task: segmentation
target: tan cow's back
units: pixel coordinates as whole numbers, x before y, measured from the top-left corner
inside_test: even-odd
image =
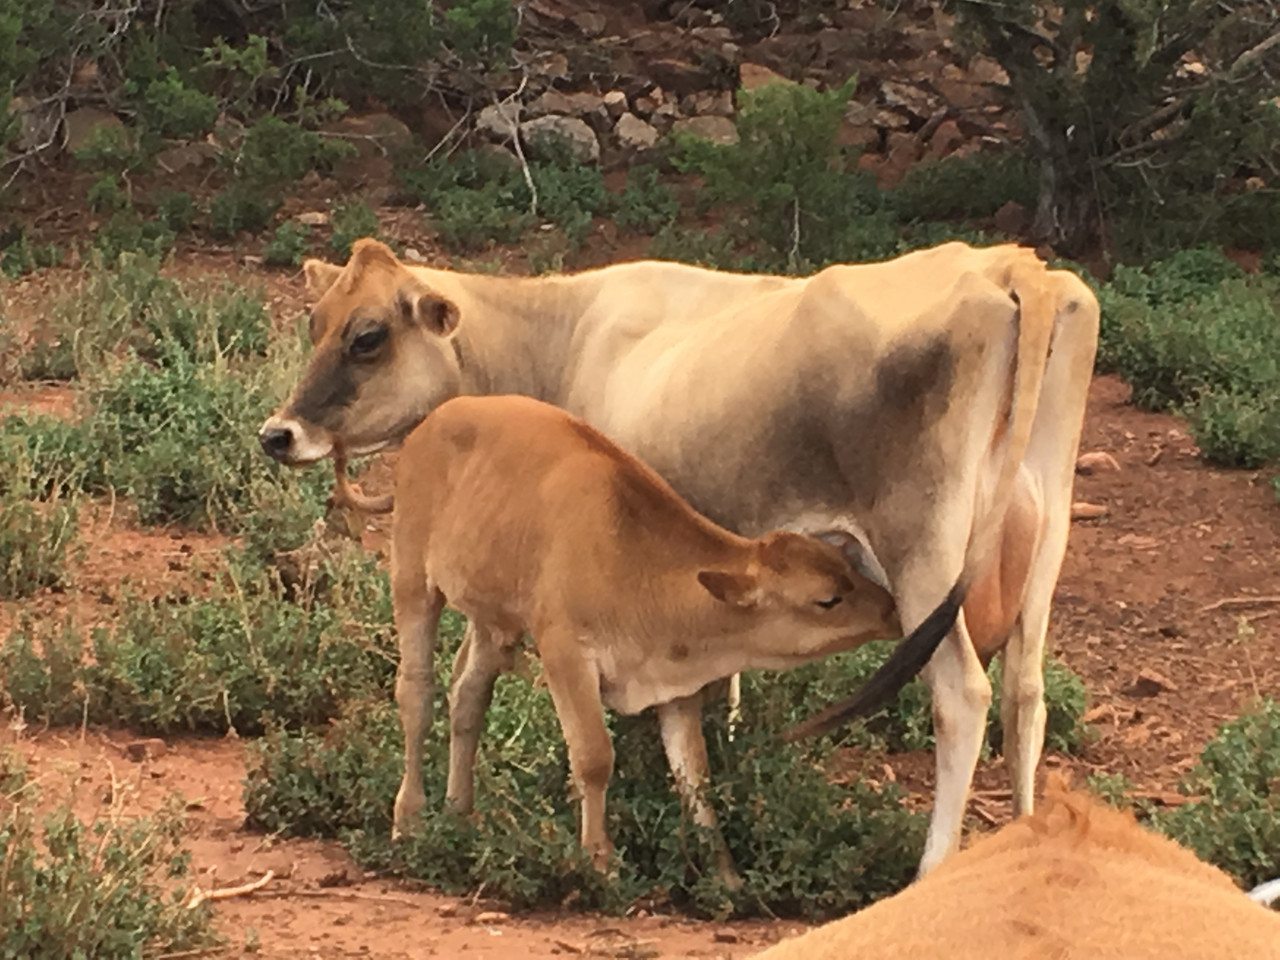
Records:
[[[1018,820],[937,868],[933,873],[897,895],[856,914],[781,943],[757,956],[763,960],[1056,960],[1264,960],[1280,957],[1280,917],[1247,899],[1229,877],[1171,841],[1137,825],[1131,816],[1105,807],[1087,795],[1051,784],[1044,802],[1034,815]]]

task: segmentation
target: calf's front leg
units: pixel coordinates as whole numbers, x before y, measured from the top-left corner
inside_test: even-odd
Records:
[[[677,699],[658,706],[657,711],[665,752],[684,806],[696,825],[711,830],[718,872],[726,886],[734,890],[740,889],[743,882],[735,870],[731,854],[719,830],[714,810],[706,801],[705,788],[710,779],[708,758],[701,723],[702,691],[691,696]]]
[[[443,595],[423,581],[420,574],[416,581],[411,575],[393,578],[395,617],[400,649],[400,662],[397,673],[396,696],[404,738],[404,774],[395,802],[393,816],[393,838],[401,836],[425,805],[422,764],[424,739],[432,723],[432,706],[434,682],[434,654],[438,621],[444,605]]]
[[[568,749],[572,777],[581,798],[581,843],[590,854],[596,870],[606,872],[614,850],[607,833],[605,814],[606,791],[613,772],[614,753],[610,736],[605,722],[604,709],[600,694],[600,677],[595,665],[579,656],[575,649],[579,642],[573,635],[544,631],[536,634],[546,680]]]

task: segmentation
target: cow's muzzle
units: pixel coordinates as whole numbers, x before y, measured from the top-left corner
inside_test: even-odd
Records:
[[[287,462],[291,459],[290,453],[294,444],[294,433],[288,426],[263,426],[258,435],[259,442],[264,452],[278,461]]]

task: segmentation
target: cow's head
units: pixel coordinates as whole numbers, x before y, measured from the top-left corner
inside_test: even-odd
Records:
[[[308,291],[316,300],[311,313],[309,334],[315,349],[306,370],[285,405],[263,423],[258,440],[269,455],[290,466],[311,463],[331,455],[338,448],[354,457],[397,445],[431,410],[460,391],[460,361],[452,337],[458,322],[458,307],[405,267],[386,245],[367,237],[356,242],[345,268],[312,259],[303,264]]]
[[[858,571],[839,547],[814,537],[776,530],[756,542],[753,561],[744,570],[703,570],[698,575],[699,582],[714,598],[752,614],[768,637],[786,637],[786,655],[805,660],[852,647],[871,640],[901,636],[901,627],[894,600],[889,591]]]

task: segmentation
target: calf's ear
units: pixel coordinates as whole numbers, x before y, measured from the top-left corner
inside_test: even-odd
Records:
[[[458,306],[451,300],[430,289],[426,284],[415,282],[401,289],[399,296],[401,309],[407,321],[421,326],[430,332],[441,337],[449,336],[457,327],[460,318]]]
[[[756,578],[748,574],[711,570],[701,570],[697,575],[699,583],[717,600],[741,608],[750,608],[760,600],[760,590]]]
[[[304,261],[303,268],[305,279],[306,289],[313,298],[318,299],[324,295],[339,277],[343,268],[318,259],[311,258]]]

